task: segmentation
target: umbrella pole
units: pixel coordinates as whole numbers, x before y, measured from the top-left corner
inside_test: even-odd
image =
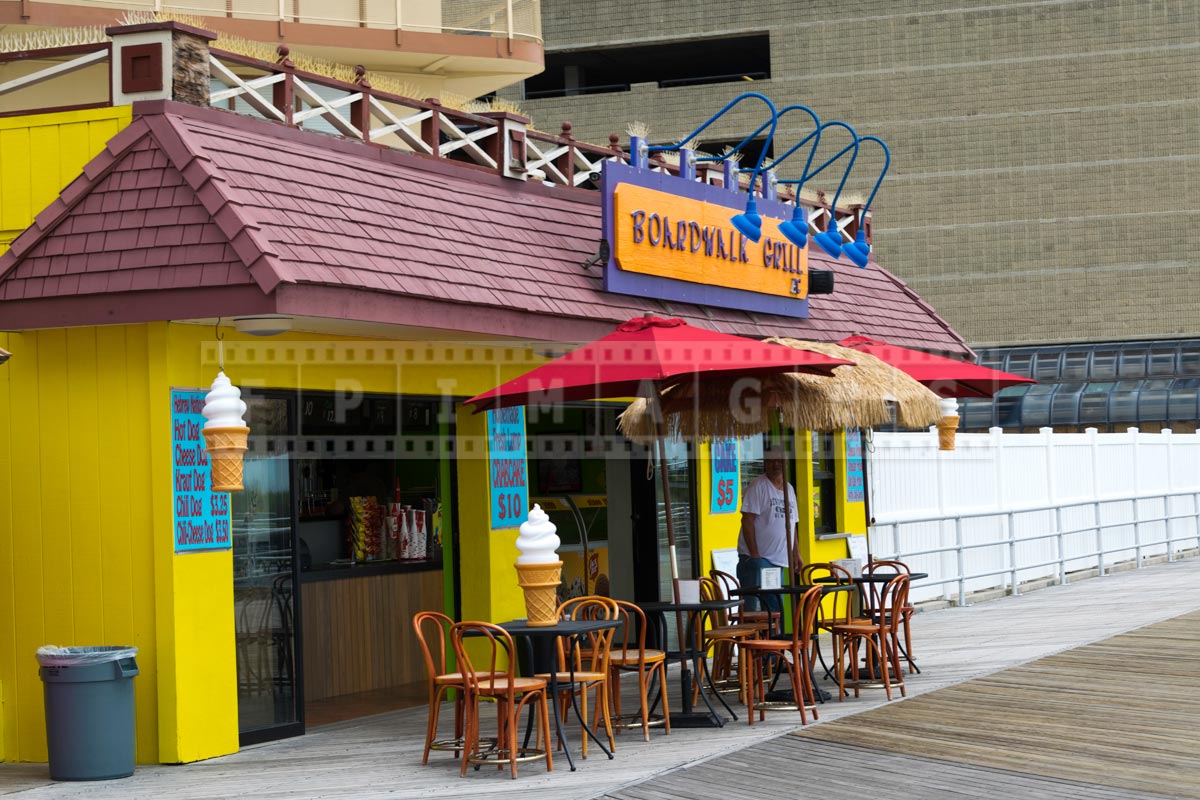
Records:
[[[681,598],[670,490],[665,449],[665,427],[658,392],[655,392],[656,436],[659,459],[659,469],[662,486],[668,547],[672,581],[673,600],[676,605],[681,604]],[[684,704],[690,704],[690,681],[685,678],[688,674],[687,655],[687,644],[684,634],[683,613],[678,609],[675,614],[681,669],[685,677],[682,683],[682,688],[685,695]]]
[[[867,554],[867,565],[871,564],[873,560],[871,544],[871,529],[874,523],[871,510],[869,476],[870,466],[868,459],[868,453],[871,434],[871,428],[864,429],[860,428],[859,432],[862,457],[863,492]]]

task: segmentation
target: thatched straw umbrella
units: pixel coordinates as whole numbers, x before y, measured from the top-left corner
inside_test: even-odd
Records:
[[[761,377],[709,377],[703,381],[668,389],[662,396],[662,407],[668,434],[698,440],[745,437],[769,431],[776,419],[795,429],[821,431],[874,426],[892,421],[892,405],[898,425],[908,428],[922,428],[937,422],[941,416],[938,396],[905,373],[868,354],[831,343],[780,338],[766,340],[855,362],[853,366],[836,367],[831,377],[796,373],[783,373]],[[631,404],[618,418],[619,429],[625,436],[638,443],[653,444],[656,436],[656,421],[650,405],[642,398]]]
[[[921,428],[938,422],[941,416],[939,396],[902,371],[869,354],[830,343],[773,337],[767,341],[852,361],[855,365],[835,367],[832,376],[779,373],[767,376],[734,378],[719,376],[666,389],[661,398],[663,425],[660,429],[654,407],[643,398],[632,403],[618,418],[618,429],[628,438],[642,444],[653,444],[664,427],[668,435],[694,440],[742,438],[770,431],[775,420],[798,430],[825,431],[870,427],[892,421],[892,405],[896,420],[902,427]],[[798,579],[799,556],[794,539],[788,551],[794,579]],[[785,506],[785,529],[791,530],[791,510]],[[869,509],[866,524],[872,524]]]

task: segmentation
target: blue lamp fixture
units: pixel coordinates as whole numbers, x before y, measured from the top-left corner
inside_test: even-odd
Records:
[[[872,135],[859,137],[859,142],[872,141],[878,144],[884,150],[885,160],[883,168],[865,205],[859,212],[856,235],[854,241],[844,245],[843,250],[847,256],[856,266],[863,268],[867,266],[871,247],[865,238],[865,223],[866,215],[887,171],[890,164],[890,151],[882,140]]]
[[[818,174],[840,158],[846,153],[852,151],[852,155],[840,182],[830,209],[829,219],[825,231],[813,236],[813,240],[828,254],[834,258],[838,258],[842,252],[842,237],[836,221],[836,208],[849,173],[853,167],[859,151],[860,139],[854,130],[847,124],[836,121],[830,121],[827,126],[839,125],[849,131],[852,137],[852,142],[815,170],[802,177],[802,182]]]
[[[811,140],[815,140],[810,150],[803,174],[807,174],[820,139],[821,132],[824,127],[815,113],[807,107],[799,104],[791,104],[779,110],[776,118],[781,118],[792,110],[803,110],[811,116],[815,124],[815,129],[768,165],[764,166],[763,170],[771,170]],[[802,248],[806,247],[807,231],[807,220],[799,202],[799,185],[795,189],[796,203],[791,220],[781,223],[779,227],[782,234],[796,246]],[[777,182],[803,184],[803,176],[799,181],[780,180]],[[765,125],[749,137],[746,141],[760,133],[765,127]]]
[[[750,182],[748,199],[745,212],[732,217],[731,222],[737,230],[750,241],[757,242],[761,239],[762,229],[762,220],[757,211],[755,192],[755,185],[763,169],[763,161],[768,147],[773,139],[779,115],[773,102],[760,93],[748,92],[735,98],[685,138],[673,145],[651,147],[648,151],[677,151],[735,106],[744,100],[754,98],[763,101],[769,107],[770,119],[753,134],[736,147],[733,152],[736,152],[764,129],[769,127],[769,132],[757,162]]]

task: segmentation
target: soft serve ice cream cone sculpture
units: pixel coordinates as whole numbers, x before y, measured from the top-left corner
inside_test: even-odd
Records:
[[[955,435],[959,421],[957,400],[953,398],[943,398],[940,402],[942,416],[937,426],[939,445],[939,451],[955,451]]]
[[[562,563],[555,552],[561,541],[556,534],[556,527],[539,505],[535,504],[529,513],[527,521],[521,525],[516,545],[520,553],[515,566],[518,572],[518,581],[524,592],[529,626],[551,626],[557,624],[557,591],[560,583]]]
[[[249,430],[243,419],[247,406],[241,398],[239,389],[220,371],[206,397],[202,413],[206,420],[203,431],[210,461],[212,490],[219,492],[243,491],[243,455],[246,450]]]

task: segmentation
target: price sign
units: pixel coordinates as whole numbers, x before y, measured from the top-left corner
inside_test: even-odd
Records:
[[[528,481],[524,409],[519,407],[487,411],[487,426],[491,499],[491,528],[498,529],[519,527],[527,518],[529,508]]]
[[[847,502],[864,502],[865,496],[864,463],[863,455],[862,440],[859,429],[848,429],[846,433],[846,450]]]
[[[733,513],[739,510],[740,500],[739,496],[740,486],[738,441],[733,439],[712,442],[711,465],[712,491],[711,514]]]
[[[213,492],[210,487],[210,469],[208,455],[201,431],[205,421],[201,413],[204,404],[205,392],[201,390],[172,389],[170,395],[171,409],[173,496],[175,553],[183,553],[195,551],[227,549],[231,548],[229,494]]]

